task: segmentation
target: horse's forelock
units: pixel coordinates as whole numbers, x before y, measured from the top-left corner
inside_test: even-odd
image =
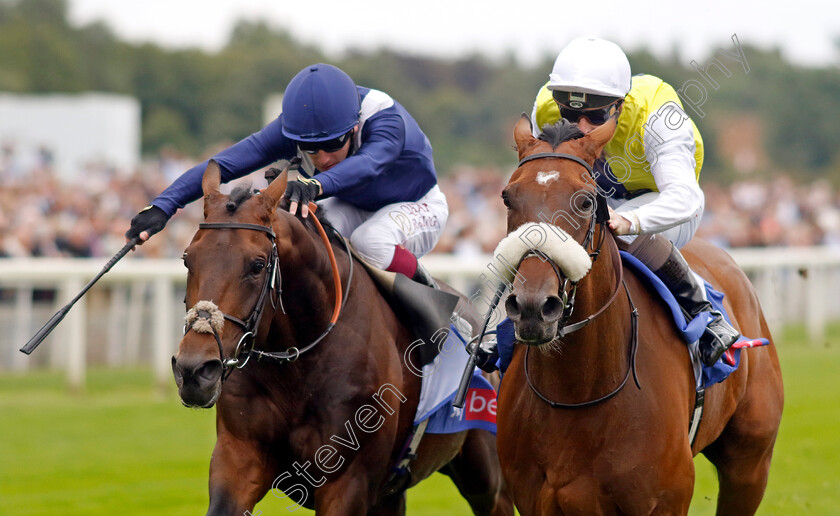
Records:
[[[554,148],[564,142],[584,137],[585,135],[577,124],[570,122],[565,119],[561,119],[553,125],[547,124],[543,126],[539,139],[548,143]]]
[[[226,203],[226,207],[229,213],[234,213],[241,205],[254,196],[253,192],[250,185],[244,186],[236,186],[231,192]]]

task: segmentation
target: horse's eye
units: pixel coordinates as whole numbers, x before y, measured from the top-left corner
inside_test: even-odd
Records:
[[[181,258],[184,265],[184,266],[188,268],[188,266],[186,262],[187,258],[187,252],[185,251],[182,256]]]
[[[266,266],[265,262],[261,259],[255,261],[251,264],[250,273],[255,275],[260,273],[265,267]]]
[[[509,209],[511,208],[509,197],[507,191],[503,191],[501,196],[503,200],[504,205]]]
[[[579,216],[584,217],[590,216],[594,208],[594,199],[590,194],[579,191],[574,194],[571,200],[573,209]]]

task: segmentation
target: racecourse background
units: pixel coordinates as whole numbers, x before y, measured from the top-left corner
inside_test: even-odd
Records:
[[[7,144],[0,151],[0,257],[109,257],[123,245],[125,232],[132,217],[195,161],[166,153],[132,171],[117,170],[103,163],[91,164],[72,181],[65,181],[52,169],[49,153],[28,158],[16,155],[14,146]],[[781,175],[766,181],[748,180],[735,182],[728,187],[701,181],[706,197],[706,210],[698,234],[725,248],[822,245],[840,248],[840,195],[826,180],[797,185],[790,177]],[[505,209],[500,199],[500,193],[512,171],[460,167],[440,179],[440,185],[449,202],[450,216],[443,235],[433,253],[450,253],[467,258],[492,251],[505,233]],[[135,257],[178,258],[188,243],[201,217],[201,203],[194,203],[175,215],[162,233],[155,236],[135,253]],[[263,174],[258,172],[239,182],[251,181],[258,188]]]
[[[179,259],[202,218],[201,202],[192,203],[175,215],[165,229],[119,263],[75,307],[37,353],[27,357],[17,351],[55,311],[69,301],[122,245],[131,218],[195,160],[167,152],[129,172],[101,164],[91,164],[73,181],[67,181],[53,170],[49,153],[27,156],[16,155],[13,146],[6,146],[0,162],[0,257],[0,341],[0,370],[65,369],[70,387],[82,388],[87,367],[153,366],[156,384],[166,385],[171,382],[168,360],[180,338],[184,271]],[[827,322],[840,319],[840,299],[832,294],[840,288],[840,203],[837,192],[821,181],[799,185],[783,175],[766,182],[740,181],[728,188],[705,183],[706,211],[698,234],[730,250],[755,285],[766,317],[774,333],[788,323],[804,323],[810,340],[816,345],[826,342],[825,329]],[[451,208],[444,234],[434,251],[422,260],[431,271],[468,295],[475,293],[491,252],[504,235],[507,216],[499,195],[511,171],[461,167],[439,180]],[[236,182],[265,185],[261,170]],[[482,313],[486,304],[478,303],[475,310]],[[69,257],[75,262],[55,262]]]

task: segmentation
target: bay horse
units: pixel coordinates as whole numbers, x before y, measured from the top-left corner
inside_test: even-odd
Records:
[[[208,515],[243,515],[268,493],[289,498],[289,511],[300,504],[322,515],[402,515],[406,511],[404,488],[388,495],[384,493],[391,471],[411,432],[422,381],[403,359],[413,339],[366,272],[333,237],[328,249],[311,217],[303,219],[290,215],[283,196],[287,180],[285,172],[262,191],[234,190],[229,196],[220,192],[220,167],[212,160],[202,179],[205,219],[183,255],[188,272],[186,298],[188,325],[171,364],[181,400],[188,407],[216,408],[217,439],[210,463]],[[437,471],[450,475],[476,515],[513,515],[513,507],[504,489],[493,434],[482,429],[450,434],[425,434],[412,464],[410,486]],[[347,295],[344,304],[338,299],[337,280]]]
[[[767,338],[771,345],[741,352],[739,368],[725,381],[706,388],[705,413],[692,446],[687,430],[695,401],[695,380],[689,355],[665,303],[653,296],[635,274],[623,267],[613,235],[604,224],[595,224],[597,192],[591,166],[615,131],[615,119],[582,136],[581,132],[555,145],[533,137],[530,122],[524,114],[513,130],[520,164],[502,194],[508,209],[508,234],[525,224],[542,222],[550,234],[556,229],[571,246],[559,247],[561,256],[523,252],[513,289],[505,305],[515,328],[516,344],[499,392],[497,441],[503,473],[517,508],[523,516],[586,514],[687,514],[694,490],[694,456],[702,452],[717,469],[719,484],[717,515],[753,515],[763,497],[783,406],[782,381],[778,357],[756,295],[745,275],[725,252],[697,238],[682,250],[694,270],[725,295],[725,307],[735,327],[748,338]]]

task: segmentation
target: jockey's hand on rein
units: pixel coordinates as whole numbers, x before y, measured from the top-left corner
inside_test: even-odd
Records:
[[[298,205],[300,205],[302,218],[307,218],[309,211],[308,206],[310,202],[314,201],[321,192],[321,183],[315,179],[309,179],[300,177],[295,181],[290,181],[287,185],[284,197],[289,199],[290,202],[289,211],[292,215],[296,214]]]
[[[611,231],[615,236],[619,236],[631,234],[632,224],[628,219],[619,213],[614,211],[610,207],[609,212],[610,216],[608,224]]]
[[[149,205],[142,210],[131,220],[130,227],[125,234],[126,239],[130,240],[141,235],[141,233],[146,232],[146,238],[142,239],[141,243],[164,228],[169,218],[163,210],[153,205]]]

